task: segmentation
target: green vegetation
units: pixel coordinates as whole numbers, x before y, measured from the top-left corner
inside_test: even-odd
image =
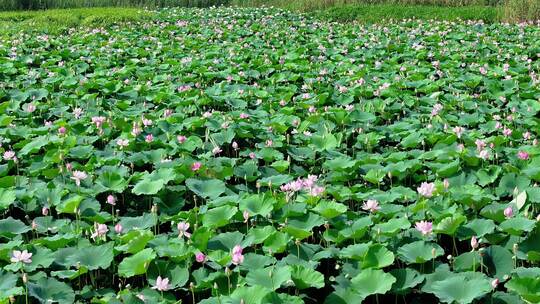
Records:
[[[377,22],[383,19],[400,19],[413,17],[427,19],[451,20],[460,19],[466,20],[481,19],[487,22],[496,22],[500,21],[517,22],[528,20],[540,20],[540,0],[535,0],[232,0],[232,5],[250,7],[269,6],[304,12],[309,12],[326,19],[342,21],[356,20],[367,23]]]
[[[540,120],[540,26],[409,19],[373,24],[322,22],[304,14],[270,8],[220,8],[198,9],[169,8],[152,11],[152,20],[97,28],[81,27],[57,34],[17,33],[0,36],[0,303],[258,304],[433,303],[462,304],[540,303]],[[83,10],[76,22],[87,23],[85,15],[99,10]],[[69,17],[64,11],[52,11],[42,15]],[[127,11],[115,10],[102,20],[108,20]]]
[[[133,22],[150,19],[154,13],[136,8],[79,8],[77,9],[59,9],[43,11],[7,12],[0,12],[0,33],[7,34],[22,30],[30,31],[35,30],[49,32],[56,32],[70,28],[81,26],[105,26],[121,22]]]
[[[66,8],[93,7],[147,7],[151,8],[164,7],[207,7],[215,5],[221,5],[228,4],[230,0],[0,0],[0,10],[34,10],[43,9]]]
[[[504,8],[504,20],[514,22],[519,22],[529,20],[540,20],[540,0],[507,0],[506,4]]]
[[[256,7],[261,6],[271,6],[298,11],[306,12],[338,7],[349,7],[358,5],[361,6],[379,4],[393,5],[400,8],[405,5],[415,5],[438,6],[452,7],[475,6],[495,6],[501,4],[505,0],[232,0],[232,4],[240,6]]]
[[[341,6],[313,12],[313,14],[319,18],[337,21],[351,21],[358,20],[367,23],[375,23],[384,20],[392,19],[396,20],[413,18],[443,20],[455,20],[459,19],[466,20],[483,20],[489,23],[496,22],[499,18],[500,14],[497,8],[485,6],[455,7],[421,6],[417,5],[407,6],[389,5],[357,5],[353,6]]]

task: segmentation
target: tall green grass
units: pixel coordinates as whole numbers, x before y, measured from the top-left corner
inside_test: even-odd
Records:
[[[43,9],[66,8],[93,7],[109,7],[113,6],[128,7],[147,7],[151,8],[180,6],[185,7],[207,7],[215,5],[225,5],[229,4],[230,0],[0,0],[0,10],[6,11],[9,10],[38,10]]]
[[[540,0],[507,0],[504,7],[504,20],[511,22],[519,22],[536,20],[540,20]]]
[[[476,6],[495,6],[500,4],[505,0],[232,0],[232,5],[243,6],[272,6],[295,10],[306,12],[311,11],[337,7],[348,7],[360,5],[367,5],[378,4],[404,6],[417,5],[453,7]]]
[[[117,23],[142,21],[151,19],[154,13],[136,8],[79,8],[77,9],[56,9],[44,11],[22,11],[0,12],[0,35],[20,31],[33,31],[54,33],[81,26],[98,27],[111,25]]]
[[[390,19],[396,20],[413,18],[424,19],[447,20],[483,20],[488,23],[498,22],[500,15],[499,11],[496,7],[484,6],[452,7],[413,5],[408,6],[388,4],[380,4],[378,5],[362,5],[340,6],[314,12],[312,13],[321,19],[344,22],[353,21],[358,21],[366,23],[376,23]]]

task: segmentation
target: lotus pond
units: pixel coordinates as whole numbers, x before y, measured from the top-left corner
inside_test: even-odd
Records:
[[[538,147],[540,99],[540,28],[534,26],[410,20],[370,25],[329,23],[280,10],[221,8],[217,9],[166,9],[156,12],[154,20],[97,28],[78,28],[59,34],[24,32],[2,35],[0,50],[0,303],[177,303],[440,303],[536,303],[540,301],[540,227],[538,220],[540,197],[540,151]]]

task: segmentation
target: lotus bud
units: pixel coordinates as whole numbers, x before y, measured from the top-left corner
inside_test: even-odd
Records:
[[[497,288],[498,284],[499,284],[499,280],[497,279],[495,279],[491,281],[491,285],[493,289]]]
[[[28,281],[28,277],[26,273],[24,273],[22,277],[22,280],[25,285]]]
[[[474,236],[472,236],[470,243],[473,250],[477,249],[478,247],[478,241],[476,237]]]
[[[518,250],[518,245],[519,244],[515,243],[513,245],[513,253],[516,254]]]
[[[155,204],[153,205],[152,205],[151,209],[151,213],[157,213],[158,209],[157,205]]]
[[[436,249],[434,248],[432,248],[431,252],[433,260],[434,258],[435,260],[436,254]]]
[[[189,287],[192,291],[194,288],[195,287],[193,282],[190,282]]]
[[[443,184],[443,185],[446,191],[447,189],[448,191],[449,185],[449,181],[448,179],[444,179]]]
[[[123,230],[123,226],[119,223],[117,223],[114,228],[116,233],[119,234],[121,234]]]
[[[450,262],[453,258],[453,256],[452,255],[448,255],[447,258]]]

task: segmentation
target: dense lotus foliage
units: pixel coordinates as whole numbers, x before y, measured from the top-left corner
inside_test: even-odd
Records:
[[[517,303],[540,302],[540,227],[538,221],[540,198],[540,150],[538,146],[540,99],[540,29],[534,26],[409,20],[377,25],[333,24],[274,9],[218,9],[201,10],[169,9],[158,11],[155,21],[93,29],[79,29],[56,35],[21,33],[3,36],[0,48],[0,302],[119,303],[250,303]]]

